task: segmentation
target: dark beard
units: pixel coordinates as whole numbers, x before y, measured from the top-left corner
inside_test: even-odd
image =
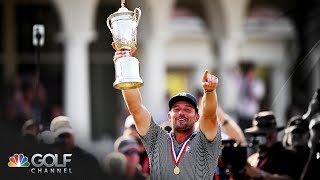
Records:
[[[180,133],[184,133],[188,132],[193,131],[194,126],[192,124],[192,126],[188,124],[184,124],[186,125],[183,125],[183,127],[177,127],[177,124],[175,127],[175,131]]]
[[[180,117],[175,118],[175,123],[174,128],[176,132],[182,133],[186,133],[194,130],[194,124],[190,124],[193,120],[188,118],[183,115],[178,116]],[[183,125],[179,126],[178,123],[179,125],[179,121],[178,119],[180,118],[185,118],[185,123],[184,121]]]

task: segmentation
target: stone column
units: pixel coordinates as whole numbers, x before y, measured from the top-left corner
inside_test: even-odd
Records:
[[[286,126],[286,123],[288,119],[286,119],[286,109],[288,106],[289,99],[290,95],[290,82],[287,77],[289,77],[288,73],[287,75],[289,65],[287,64],[288,60],[280,61],[283,63],[281,64],[277,64],[273,65],[271,73],[271,98],[272,100],[271,105],[271,109],[275,114],[277,118],[277,125],[280,126]]]
[[[3,30],[2,41],[4,53],[3,60],[4,58],[3,65],[3,75],[5,83],[5,95],[8,95],[9,87],[10,82],[16,73],[16,54],[16,26],[15,22],[16,18],[16,7],[15,9],[16,4],[15,0],[11,0],[9,1],[5,1],[1,4],[3,4],[2,20]]]
[[[65,52],[64,83],[64,100],[65,114],[70,117],[75,132],[76,138],[81,143],[85,143],[90,142],[91,134],[91,126],[90,93],[89,89],[90,85],[89,78],[90,73],[89,70],[89,54],[88,45],[93,36],[88,32],[84,32],[82,33],[70,34],[66,36],[65,43]]]
[[[236,99],[237,87],[233,77],[234,71],[233,71],[239,60],[239,48],[241,44],[243,37],[243,24],[246,17],[245,14],[248,0],[241,0],[237,1],[229,0],[217,0],[213,1],[209,0],[205,0],[206,14],[210,17],[209,24],[212,34],[212,44],[215,44],[217,48],[218,60],[218,68],[217,66],[219,81],[219,85],[218,89],[219,97],[219,104],[223,107],[225,111],[232,115],[236,108]]]
[[[61,38],[64,44],[65,61],[64,72],[64,107],[66,116],[70,117],[71,123],[74,130],[76,143],[81,146],[89,146],[91,139],[91,130],[90,95],[89,88],[90,84],[89,79],[89,44],[91,40],[93,40],[95,33],[93,25],[94,25],[94,14],[98,0],[52,0],[56,6],[61,18],[63,26],[63,30]]]
[[[167,56],[164,51],[164,46],[166,41],[168,29],[168,25],[174,0],[152,1],[146,0],[144,8],[142,6],[142,20],[143,20],[140,24],[141,26],[138,30],[140,34],[138,39],[142,40],[143,47],[140,61],[141,63],[141,75],[144,82],[144,86],[141,89],[144,104],[149,110],[154,118],[155,121],[163,121],[163,114],[168,110],[165,97],[166,97],[166,70],[165,57]],[[147,31],[149,33],[143,33]]]
[[[236,78],[237,74],[235,73],[238,73],[234,71],[239,59],[238,60],[239,52],[239,41],[235,38],[227,38],[220,42],[220,59],[219,64],[217,69],[219,70],[219,92],[220,96],[219,97],[219,101],[221,105],[224,109],[230,113],[235,113],[235,111],[237,103],[238,96],[237,95],[239,90],[238,85],[237,79]]]

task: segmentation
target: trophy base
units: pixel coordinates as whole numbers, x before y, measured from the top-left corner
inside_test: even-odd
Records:
[[[115,88],[120,90],[133,89],[139,88],[143,86],[143,83],[141,79],[141,82],[127,82],[117,83],[115,82],[113,86]]]
[[[135,57],[127,56],[128,57],[123,57],[118,59],[115,64],[115,69],[116,79],[114,83],[113,82],[113,87],[120,90],[131,89],[139,88],[139,87],[143,86],[143,82],[139,74],[139,61]]]

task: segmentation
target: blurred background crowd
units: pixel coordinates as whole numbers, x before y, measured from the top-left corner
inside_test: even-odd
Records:
[[[319,156],[318,127],[320,72],[318,40],[320,36],[320,0],[236,0],[203,0],[199,1],[185,0],[139,1],[129,0],[125,5],[130,10],[140,6],[142,14],[138,29],[138,49],[135,55],[140,61],[141,77],[144,81],[144,85],[141,89],[144,103],[151,112],[155,121],[170,131],[167,116],[168,109],[167,100],[173,95],[181,91],[187,91],[201,98],[202,91],[197,83],[206,67],[221,80],[218,89],[220,123],[223,128],[224,147],[221,162],[215,178],[257,178],[274,174],[280,174],[287,178],[299,179],[302,175],[306,180],[312,173],[313,155]],[[14,153],[21,149],[10,148],[10,144],[27,151],[39,146],[51,152],[71,152],[78,153],[81,160],[92,162],[92,169],[102,169],[97,175],[127,176],[131,178],[144,178],[148,176],[148,159],[119,91],[111,87],[114,80],[114,66],[112,59],[114,52],[111,46],[112,35],[106,26],[106,18],[120,8],[120,0],[0,0],[1,17],[0,21],[2,41],[0,45],[0,63],[1,73],[0,107],[1,147],[5,147],[6,153],[0,154],[5,162]],[[43,24],[46,32],[40,37],[44,39],[44,46],[38,47],[33,45],[33,28],[34,24]],[[262,146],[269,143],[268,147],[274,147],[271,151],[277,151],[274,156],[278,163],[278,167],[268,164],[268,148]],[[249,164],[233,164],[232,158],[235,153]],[[295,162],[310,168],[290,167]],[[63,130],[55,133],[60,125]],[[261,132],[264,128],[270,130]]]

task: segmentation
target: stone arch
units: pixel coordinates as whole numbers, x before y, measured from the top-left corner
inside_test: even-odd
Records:
[[[117,11],[121,6],[120,0],[115,1],[105,0],[100,0],[95,11],[93,26],[96,33],[96,37],[90,44],[89,50],[90,70],[90,84],[92,113],[91,117],[91,132],[93,140],[100,140],[104,137],[116,138],[117,136],[121,135],[125,118],[128,114],[125,106],[123,106],[122,99],[118,91],[113,88],[113,83],[115,79],[113,58],[114,50],[111,45],[112,41],[112,34],[107,26],[106,21],[110,14],[112,14]],[[125,6],[131,11],[130,1],[126,1]]]
[[[205,12],[205,19],[207,22],[212,36],[214,40],[218,40],[226,36],[226,21],[225,14],[224,10],[223,5],[220,0],[203,0],[203,9]]]
[[[290,103],[291,96],[290,98],[291,85],[287,78],[290,77],[292,64],[292,60],[296,58],[296,33],[292,22],[287,11],[291,4],[285,1],[269,1],[259,0],[257,1],[250,1],[248,5],[245,30],[247,35],[247,40],[246,47],[243,48],[242,58],[254,61],[258,67],[258,72],[264,72],[264,80],[269,91],[266,98],[261,102],[261,106],[264,110],[267,108],[273,110],[280,120],[278,124],[285,124],[287,119],[287,110]],[[271,48],[277,46],[277,48],[273,49]],[[296,97],[305,97],[300,95]],[[255,40],[260,40],[260,44],[259,42]]]
[[[40,65],[40,80],[44,86],[47,94],[51,96],[47,96],[46,105],[41,113],[41,122],[46,128],[46,123],[50,123],[50,110],[53,104],[56,103],[61,104],[62,100],[61,73],[61,69],[62,49],[61,44],[57,43],[56,36],[61,29],[61,20],[58,13],[52,3],[49,1],[35,0],[37,1],[4,1],[1,6],[6,9],[3,13],[6,22],[3,22],[4,28],[0,28],[2,29],[4,53],[2,64],[5,73],[3,73],[4,89],[15,88],[10,86],[14,83],[14,79],[19,79],[25,76],[34,76],[36,71],[35,60],[35,49],[32,43],[32,29],[34,24],[43,24],[45,27],[45,41],[44,46],[40,48],[40,57],[39,61]],[[0,94],[5,96],[4,100],[10,100],[10,95],[15,91],[11,90]],[[7,118],[7,114],[3,116]]]

